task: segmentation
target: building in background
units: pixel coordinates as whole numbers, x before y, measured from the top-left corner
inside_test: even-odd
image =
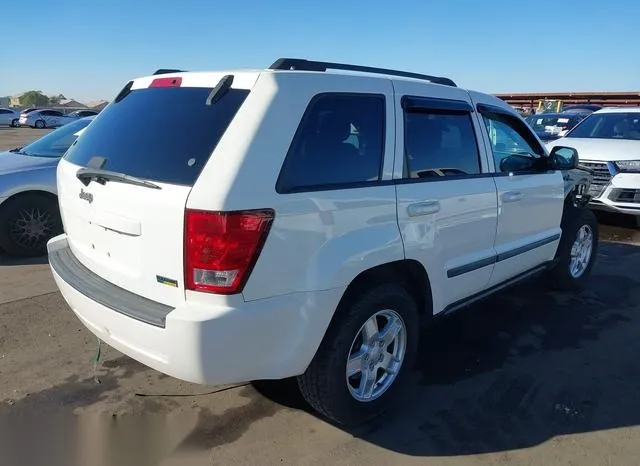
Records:
[[[89,102],[85,105],[89,108],[96,111],[101,111],[105,107],[107,106],[109,102],[105,100],[99,100],[95,101]]]
[[[530,113],[532,109],[537,112],[541,110],[555,111],[559,111],[564,107],[585,104],[591,104],[606,107],[636,107],[640,106],[640,92],[570,92],[528,93],[496,94],[496,96],[500,98],[523,113]]]

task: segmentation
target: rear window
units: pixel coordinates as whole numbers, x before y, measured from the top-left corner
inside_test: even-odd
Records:
[[[104,169],[154,181],[190,186],[194,184],[205,164],[248,94],[249,90],[231,89],[213,105],[206,105],[213,88],[176,88],[154,88],[134,90],[120,101],[108,105],[94,121],[91,127],[71,148],[64,158],[75,165],[86,166],[92,158],[98,156],[105,159]]]
[[[276,186],[277,192],[284,193],[365,186],[373,184],[380,179],[384,152],[385,110],[385,101],[383,95],[326,93],[316,96],[310,103],[300,124],[286,158]]]

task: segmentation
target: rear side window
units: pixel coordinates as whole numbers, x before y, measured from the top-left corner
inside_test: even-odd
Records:
[[[406,170],[405,177],[412,179],[430,179],[443,177],[475,175],[481,173],[478,148],[475,133],[469,112],[461,112],[442,110],[430,110],[406,111],[405,116],[405,144]]]
[[[134,90],[121,100],[107,106],[94,121],[90,129],[83,134],[65,155],[65,159],[77,165],[86,166],[92,158],[98,156],[105,159],[104,169],[144,179],[174,184],[192,186],[224,133],[248,94],[248,90],[231,89],[215,103],[207,106],[207,100],[213,88],[180,87],[176,88],[154,88]]]
[[[380,181],[384,152],[385,114],[385,100],[383,95],[361,94],[340,94],[329,93],[316,96],[309,105],[303,117],[287,155],[277,183],[277,192],[282,193],[306,191],[321,189],[336,189],[363,186]]]

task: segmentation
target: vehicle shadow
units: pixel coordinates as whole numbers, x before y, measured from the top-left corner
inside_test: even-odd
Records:
[[[48,256],[46,255],[37,257],[27,258],[19,258],[6,255],[3,251],[0,250],[0,267],[11,266],[37,265],[43,265],[48,263]]]
[[[586,289],[577,294],[545,292],[540,281],[528,282],[435,324],[423,333],[414,379],[397,407],[373,423],[347,431],[353,436],[390,450],[413,456],[453,456],[506,451],[534,446],[560,435],[598,431],[640,424],[640,365],[636,362],[640,349],[640,286],[640,247],[603,242],[593,275]],[[265,396],[278,403],[291,407],[307,409],[292,383],[288,381],[289,389],[275,389],[273,384],[257,384],[256,388]]]

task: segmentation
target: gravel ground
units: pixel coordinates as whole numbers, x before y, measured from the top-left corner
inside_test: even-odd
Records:
[[[156,464],[160,457],[171,454],[163,464],[278,464],[465,465],[524,464],[635,465],[640,451],[636,416],[640,416],[640,370],[638,364],[640,325],[640,251],[638,234],[616,218],[603,218],[602,246],[589,288],[575,295],[544,292],[539,281],[530,282],[442,321],[424,333],[413,382],[397,411],[374,424],[349,431],[333,427],[309,412],[289,383],[262,383],[231,387],[205,387],[179,382],[141,365],[111,349],[103,348],[101,364],[93,366],[98,342],[76,319],[55,289],[44,258],[25,262],[0,257],[0,425],[10,427],[0,430],[0,465]],[[33,129],[0,129],[0,150],[17,146],[44,133]]]

